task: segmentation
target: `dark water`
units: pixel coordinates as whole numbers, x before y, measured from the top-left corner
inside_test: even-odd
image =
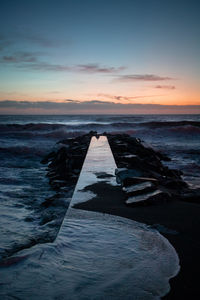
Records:
[[[53,149],[59,147],[56,142],[67,137],[76,136],[87,132],[91,130],[95,130],[99,132],[126,133],[140,138],[148,145],[168,155],[172,160],[168,165],[173,168],[177,168],[183,171],[183,177],[193,188],[200,187],[200,115],[108,115],[45,116],[39,116],[0,116],[0,209],[1,213],[0,224],[1,231],[0,234],[0,257],[7,257],[33,245],[48,242],[54,240],[65,213],[71,197],[70,191],[63,191],[60,196],[58,204],[53,207],[44,210],[41,204],[47,198],[52,196],[56,193],[51,189],[45,176],[47,167],[39,163],[43,156]]]
[[[184,179],[188,181],[192,187],[200,186],[200,115],[111,115],[43,116],[39,116],[0,116],[0,204],[1,214],[0,225],[3,230],[1,230],[1,241],[0,254],[6,255],[6,250],[13,251],[21,244],[28,245],[43,239],[43,238],[48,240],[54,238],[59,217],[59,210],[64,209],[66,204],[61,205],[48,211],[41,211],[41,204],[45,199],[54,195],[45,176],[46,172],[44,166],[40,164],[41,158],[51,150],[57,146],[56,142],[67,137],[74,136],[93,130],[100,132],[124,132],[142,139],[147,144],[165,153],[170,156],[172,160],[168,165],[182,170],[184,174]],[[49,215],[55,215],[55,218],[49,218],[53,222],[41,222],[41,215],[48,220]],[[69,195],[65,194],[62,196],[66,199]]]

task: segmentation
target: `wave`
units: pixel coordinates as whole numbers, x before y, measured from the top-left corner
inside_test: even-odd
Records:
[[[180,126],[172,128],[170,128],[170,131],[176,133],[176,132],[186,134],[200,134],[200,127],[198,127],[190,125],[186,125],[184,126]]]
[[[200,122],[198,121],[162,121],[160,122],[154,121],[150,122],[144,122],[140,123],[140,125],[145,126],[151,127],[152,128],[169,127],[185,126],[192,125],[190,126],[200,127]]]
[[[133,122],[123,122],[114,122],[109,124],[91,123],[84,123],[67,125],[61,124],[53,124],[39,123],[35,124],[31,123],[23,125],[17,124],[0,124],[0,138],[1,138],[0,151],[8,151],[8,153],[19,154],[24,154],[26,155],[30,153],[41,156],[44,152],[50,143],[65,139],[69,137],[74,137],[85,134],[90,131],[96,131],[99,133],[107,132],[113,134],[124,133],[144,139],[158,139],[162,137],[171,138],[182,137],[184,140],[189,137],[193,139],[200,136],[200,122],[196,121],[186,121],[156,122],[143,122],[139,123]],[[42,141],[39,148],[35,145],[38,141]],[[17,145],[20,141],[25,143],[25,146]],[[10,143],[12,143],[12,147],[10,147]],[[6,146],[9,148],[4,148]]]
[[[39,123],[17,124],[13,123],[14,124],[0,124],[0,128],[1,132],[18,131],[53,131],[63,129],[63,130],[68,129],[77,129],[100,128],[113,127],[117,128],[122,127],[139,127],[158,128],[187,126],[191,126],[195,127],[200,128],[200,122],[198,121],[167,121],[160,122],[162,121],[156,122],[158,121],[152,122],[127,122],[127,118],[123,120],[123,117],[121,121],[121,119],[117,122],[101,122],[103,123],[97,122],[91,122],[85,123],[85,122],[63,124],[59,124]]]
[[[66,126],[62,124],[57,124],[39,123],[35,123],[21,124],[17,124],[13,123],[11,124],[0,124],[0,130],[3,131],[35,131],[54,130],[58,129],[63,128]]]

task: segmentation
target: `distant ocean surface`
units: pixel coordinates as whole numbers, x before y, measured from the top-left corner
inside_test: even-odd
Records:
[[[5,181],[6,174],[12,175],[16,178],[15,174],[9,174],[13,172],[14,166],[20,165],[24,168],[30,166],[35,168],[35,172],[41,172],[41,165],[37,166],[41,157],[53,148],[57,141],[71,136],[75,136],[83,134],[91,130],[101,133],[105,132],[118,133],[127,133],[143,140],[151,146],[165,153],[171,157],[172,161],[170,164],[174,167],[181,169],[184,173],[184,177],[193,187],[199,184],[200,146],[200,115],[50,115],[17,115],[0,115],[0,151],[1,155],[0,162],[0,167],[4,168],[3,176],[0,180]],[[18,173],[17,179],[21,181],[21,177]]]
[[[28,116],[0,115],[0,209],[1,213],[0,222],[0,239],[1,243],[0,250],[0,258],[15,254],[19,249],[31,247],[34,244],[52,241],[55,237],[57,232],[58,224],[61,220],[52,217],[52,221],[48,222],[52,215],[59,214],[59,210],[67,209],[65,205],[52,208],[41,212],[40,208],[43,201],[47,198],[55,195],[55,191],[53,191],[49,185],[46,176],[46,167],[40,163],[43,156],[59,146],[57,142],[68,137],[77,136],[88,132],[92,130],[101,133],[105,132],[114,133],[126,133],[141,139],[146,144],[166,154],[171,158],[171,162],[166,163],[172,168],[178,168],[184,173],[183,178],[189,183],[192,188],[200,187],[200,115],[51,115],[36,115]],[[64,201],[70,201],[69,195],[64,194]],[[43,220],[48,220],[41,223],[41,213]]]

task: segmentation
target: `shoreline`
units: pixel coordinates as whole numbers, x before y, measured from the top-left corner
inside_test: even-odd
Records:
[[[170,280],[171,291],[161,299],[190,299],[192,295],[195,300],[200,294],[198,287],[198,276],[199,271],[198,266],[200,243],[198,243],[198,237],[200,233],[199,204],[199,200],[200,190],[191,190],[181,177],[182,173],[178,170],[174,169],[170,169],[161,162],[171,160],[164,154],[143,145],[140,139],[134,138],[126,134],[109,134],[103,133],[108,139],[118,170],[116,177],[119,186],[113,186],[107,183],[107,174],[97,174],[95,175],[103,180],[85,187],[84,191],[89,191],[97,195],[90,200],[71,206],[75,208],[90,211],[105,213],[131,219],[131,220],[146,224],[159,231],[172,245],[175,249],[179,257],[181,269],[177,276]],[[78,179],[80,169],[86,152],[87,144],[92,136],[100,137],[96,132],[92,131],[89,134],[72,139],[63,140],[58,143],[67,145],[67,149],[62,148],[55,153],[44,158],[43,163],[51,162],[48,166],[50,184],[57,189],[67,184],[75,184],[74,178]],[[155,180],[150,186],[143,190],[143,194],[156,190],[160,190],[162,194],[151,197],[140,203],[132,203],[128,205],[127,198],[142,192],[124,192],[121,188],[136,184],[134,178],[140,177],[147,180]],[[70,163],[64,171],[62,166],[66,164],[66,158],[68,162],[73,161],[76,165]],[[79,172],[74,173],[75,166]]]
[[[185,202],[177,200],[169,201],[165,203],[159,203],[147,206],[129,207],[124,204],[124,194],[120,187],[114,187],[109,185],[104,181],[87,187],[87,190],[89,190],[96,194],[96,197],[88,201],[72,206],[75,208],[97,212],[106,213],[131,219],[132,220],[150,225],[158,224],[164,226],[162,230],[159,230],[162,235],[168,239],[177,252],[180,260],[180,270],[176,277],[172,278],[170,281],[170,292],[161,299],[190,299],[191,296],[196,297],[200,295],[200,292],[198,286],[198,278],[199,272],[198,265],[200,244],[198,241],[198,237],[200,233],[200,222],[199,215],[200,209],[198,204],[194,203]],[[110,193],[104,194],[105,187]]]

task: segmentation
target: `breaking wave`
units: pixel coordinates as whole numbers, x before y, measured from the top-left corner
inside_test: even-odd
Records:
[[[127,119],[117,122],[112,122],[108,123],[102,122],[95,122],[72,124],[52,124],[40,123],[18,124],[0,124],[0,129],[1,135],[10,134],[24,134],[22,135],[30,138],[35,136],[40,137],[63,138],[67,134],[79,131],[79,134],[86,131],[91,130],[95,130],[99,132],[117,130],[123,131],[126,130],[157,130],[164,129],[168,130],[173,133],[173,132],[199,134],[200,132],[200,122],[196,121],[162,122],[128,122]]]

